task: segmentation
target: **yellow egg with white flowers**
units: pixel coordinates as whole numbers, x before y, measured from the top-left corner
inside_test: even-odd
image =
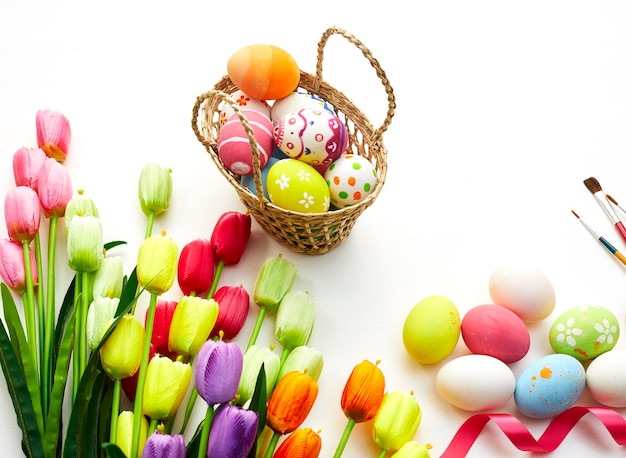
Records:
[[[324,213],[328,211],[330,206],[330,191],[322,175],[310,165],[297,159],[285,158],[273,164],[267,173],[267,191],[271,202],[284,209],[302,213]]]

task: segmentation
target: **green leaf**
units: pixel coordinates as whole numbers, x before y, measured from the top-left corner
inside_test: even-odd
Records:
[[[4,324],[0,322],[0,363],[14,407],[18,424],[22,432],[22,445],[25,455],[32,458],[39,458],[44,456],[40,433],[36,416],[30,397],[31,395],[17,355],[6,331]],[[3,282],[2,289],[3,305],[14,301],[7,287]],[[24,346],[25,353],[29,353]]]
[[[200,439],[201,439],[202,429],[204,421],[201,421],[196,430],[192,438],[188,443],[186,447],[186,458],[198,458]]]
[[[256,438],[249,454],[247,458],[255,458],[258,438],[265,426],[266,420],[267,398],[267,393],[266,376],[264,366],[264,362],[260,368],[255,387],[255,390],[249,404],[249,409],[258,413],[258,424]]]
[[[104,248],[107,252],[108,251],[117,246],[122,245],[128,243],[124,241],[112,241],[104,244]]]
[[[68,378],[68,374],[74,342],[74,328],[75,320],[73,314],[64,333],[56,362],[48,414],[46,423],[45,442],[45,446],[48,456],[52,457],[57,455],[57,449],[62,438],[62,415],[65,390]]]
[[[125,283],[123,287],[117,311],[116,312],[116,316],[119,316],[128,313],[132,308],[136,301],[139,296],[140,292],[138,294],[138,280],[137,276],[136,267],[135,267],[132,272],[130,276]]]
[[[102,447],[105,451],[106,452],[106,456],[110,458],[126,458],[126,456],[122,450],[116,445],[111,443],[104,443]]]

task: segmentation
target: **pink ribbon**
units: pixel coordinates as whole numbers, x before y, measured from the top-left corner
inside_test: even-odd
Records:
[[[582,417],[589,413],[594,414],[603,424],[618,445],[626,445],[626,420],[616,411],[608,408],[575,406],[568,409],[555,417],[537,441],[523,423],[512,415],[501,413],[473,415],[463,423],[440,458],[464,458],[480,434],[482,430],[489,421],[493,421],[503,432],[516,448],[522,451],[535,452],[552,452],[558,447]]]

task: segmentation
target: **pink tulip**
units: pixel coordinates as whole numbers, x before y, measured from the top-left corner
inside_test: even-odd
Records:
[[[242,285],[236,286],[228,286],[226,285],[219,288],[214,295],[214,299],[219,305],[219,310],[216,322],[211,332],[210,337],[217,337],[223,331],[223,340],[230,340],[237,336],[245,324],[249,312],[250,302],[250,298],[248,293]]]
[[[14,153],[13,160],[13,172],[16,186],[27,186],[37,191],[38,189],[38,178],[39,172],[43,164],[47,157],[44,151],[39,148],[30,149],[25,147],[22,147]]]
[[[62,163],[66,160],[71,138],[71,129],[68,119],[61,113],[56,111],[45,109],[47,110],[39,110],[36,115],[36,120],[37,142],[39,147],[50,157]]]
[[[234,211],[230,211],[221,215],[217,222],[212,232],[211,241],[213,248],[214,257],[217,262],[221,262],[225,265],[233,265],[239,262],[246,248],[251,232],[251,216]]]
[[[37,193],[32,189],[26,186],[17,186],[9,191],[6,195],[4,208],[5,214],[5,220],[9,237],[12,240],[16,242],[31,242],[35,237],[39,229],[40,221],[40,203]]]
[[[38,192],[40,203],[46,217],[50,218],[64,216],[66,207],[72,196],[73,191],[69,172],[62,164],[54,159],[47,158],[40,170],[38,180]]]
[[[16,242],[6,239],[0,239],[0,276],[4,282],[13,290],[21,294],[26,290],[26,283],[23,248],[22,245]],[[33,285],[38,285],[38,280],[36,264],[34,253],[30,249],[30,256],[31,276],[33,280]]]
[[[194,294],[198,296],[204,295],[210,288],[213,282],[215,267],[211,242],[206,239],[202,239],[198,238],[184,246],[179,257],[177,273],[178,283],[183,294],[188,296]]]

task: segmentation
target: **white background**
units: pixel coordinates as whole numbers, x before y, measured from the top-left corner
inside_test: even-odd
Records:
[[[195,98],[222,78],[229,55],[245,45],[266,42],[290,51],[302,69],[314,73],[317,44],[325,28],[335,25],[350,31],[370,49],[385,71],[397,97],[397,112],[384,138],[389,153],[387,181],[374,205],[360,217],[350,237],[335,250],[318,258],[294,253],[271,240],[255,222],[248,250],[238,266],[224,269],[222,284],[242,284],[251,290],[259,267],[266,258],[281,253],[299,267],[295,288],[309,291],[317,303],[317,324],[310,343],[326,355],[317,402],[304,424],[322,432],[322,457],[332,456],[346,421],[339,404],[342,388],[355,363],[380,359],[388,390],[413,391],[424,412],[415,440],[432,444],[431,456],[438,458],[468,414],[449,405],[436,392],[433,381],[441,364],[426,367],[412,360],[404,350],[401,335],[404,318],[416,302],[434,293],[450,297],[461,312],[489,301],[488,278],[499,265],[511,262],[538,267],[551,281],[557,294],[556,310],[547,320],[532,326],[530,354],[511,367],[517,375],[537,358],[551,352],[546,335],[554,317],[576,305],[595,304],[610,308],[624,326],[626,293],[625,269],[593,239],[571,215],[572,208],[621,250],[626,248],[582,181],[595,175],[607,192],[626,203],[626,3],[619,1],[416,1],[217,2],[209,0],[177,2],[4,2],[0,8],[0,192],[3,196],[13,185],[11,155],[22,146],[35,146],[35,112],[47,108],[63,112],[71,120],[73,136],[67,163],[74,185],[97,201],[106,240],[126,240],[128,245],[118,250],[130,272],[146,227],[137,200],[137,179],[142,166],[153,161],[171,167],[174,184],[170,210],[155,222],[155,231],[165,230],[181,246],[198,237],[209,237],[216,219],[226,210],[244,210],[235,192],[223,178],[189,127]],[[360,52],[338,35],[327,44],[323,78],[346,94],[378,126],[387,109],[383,87]],[[551,456],[624,456],[599,421],[588,415]],[[3,378],[0,382],[0,432],[4,456],[20,456],[20,436]],[[481,457],[522,456],[494,425],[488,425],[468,456]],[[378,456],[368,423],[355,427],[344,457]],[[538,438],[550,421],[524,418],[510,401],[501,411],[516,414]],[[258,343],[272,343],[271,318],[267,320]],[[246,342],[257,311],[254,305],[240,341]],[[461,341],[450,358],[469,353]],[[176,301],[181,293],[175,286],[166,297]],[[594,405],[586,393],[578,404]],[[61,257],[57,271],[69,270]],[[69,281],[67,272],[58,281]]]

